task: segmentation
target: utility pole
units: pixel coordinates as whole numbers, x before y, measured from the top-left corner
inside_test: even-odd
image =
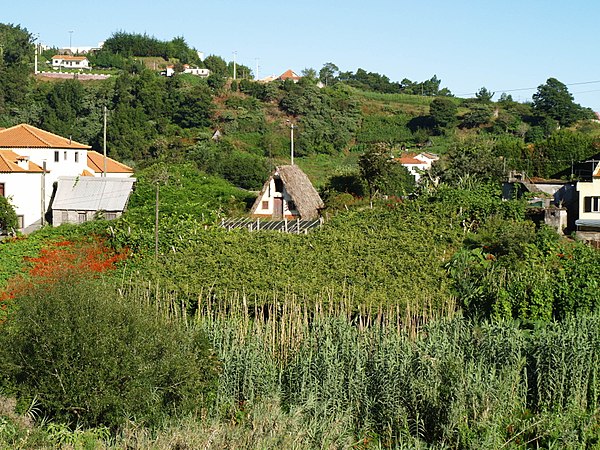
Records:
[[[44,226],[45,222],[45,216],[46,212],[45,205],[45,194],[46,172],[46,160],[43,160],[42,168],[41,193],[41,225]]]
[[[259,58],[255,58],[256,69],[255,78],[256,82],[259,78]]]
[[[236,80],[236,59],[237,51],[234,51],[233,54],[233,80]]]
[[[290,140],[291,138],[290,145],[291,165],[294,165],[294,129],[297,127],[289,120],[286,121],[291,124],[290,125]]]
[[[71,52],[72,54],[72,49],[71,51],[72,45],[72,35],[74,31],[72,30],[67,31],[69,32],[69,49]]]
[[[108,107],[104,106],[103,129],[103,177],[106,177],[107,169],[107,108]]]

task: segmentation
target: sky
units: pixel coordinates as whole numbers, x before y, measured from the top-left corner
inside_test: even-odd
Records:
[[[258,70],[258,76],[279,75],[289,68],[299,73],[306,68],[320,69],[326,62],[333,62],[343,71],[355,71],[359,68],[388,76],[393,81],[423,81],[435,75],[458,97],[472,97],[482,86],[495,93],[494,101],[505,91],[518,101],[530,100],[537,87],[552,76],[565,83],[578,104],[600,112],[600,60],[597,56],[597,21],[600,16],[600,2],[593,0],[409,0],[301,0],[295,1],[253,0],[171,0],[167,1],[137,0],[41,0],[15,1],[2,0],[0,22],[18,24],[39,37],[41,42],[50,46],[67,47],[71,38],[73,46],[95,46],[117,31],[148,34],[162,40],[183,36],[188,44],[207,55],[216,54],[231,62],[235,56],[237,62]]]

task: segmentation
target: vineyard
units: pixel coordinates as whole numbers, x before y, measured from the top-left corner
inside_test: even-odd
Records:
[[[0,320],[0,447],[15,448],[377,448],[592,448],[598,444],[600,322],[597,291],[600,257],[597,251],[527,221],[524,202],[500,200],[496,186],[481,184],[460,189],[444,186],[412,198],[358,203],[307,233],[223,228],[214,208],[226,199],[235,212],[246,195],[209,178],[201,179],[193,196],[185,188],[195,175],[189,167],[179,167],[161,190],[162,198],[157,255],[148,199],[153,197],[152,171],[143,172],[128,215],[116,222],[95,221],[79,227],[60,227],[0,244],[4,290]],[[181,202],[196,208],[197,215],[186,214]]]

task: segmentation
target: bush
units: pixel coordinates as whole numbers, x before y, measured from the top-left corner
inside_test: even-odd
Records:
[[[216,366],[203,336],[166,320],[149,304],[118,296],[111,286],[96,279],[86,280],[82,278],[33,287],[16,300],[19,307],[0,328],[0,373],[4,374],[7,389],[23,400],[38,398],[42,413],[51,419],[90,427],[102,425],[117,428],[130,417],[152,426],[164,417],[179,413],[193,412],[203,407],[210,398],[216,377]]]

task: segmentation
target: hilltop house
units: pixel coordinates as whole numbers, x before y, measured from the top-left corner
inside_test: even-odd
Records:
[[[304,172],[297,165],[286,165],[277,167],[266,182],[263,187],[250,211],[252,217],[261,217],[277,219],[303,219],[308,220],[318,218],[320,210],[324,207],[323,201]]]
[[[30,232],[44,225],[51,201],[55,183],[63,176],[88,177],[102,177],[104,164],[102,156],[95,152],[91,151],[91,147],[26,124],[21,124],[0,131],[0,194],[10,198],[19,218],[19,228],[24,232]],[[107,157],[105,178],[112,177],[130,178],[133,173],[132,169]]]
[[[91,67],[88,59],[84,56],[58,55],[54,55],[52,58],[52,67],[55,69],[62,69],[60,68],[69,69],[91,69]]]
[[[290,69],[285,72],[278,77],[278,80],[284,81],[290,79],[295,83],[296,83],[302,78]]]

